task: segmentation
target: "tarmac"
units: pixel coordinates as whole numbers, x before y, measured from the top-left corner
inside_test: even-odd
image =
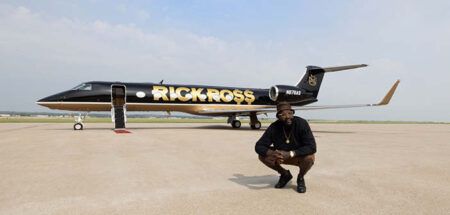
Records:
[[[311,124],[318,146],[315,164],[305,178],[308,191],[302,195],[295,191],[295,179],[283,189],[272,188],[278,179],[278,175],[258,161],[254,146],[267,125],[258,131],[251,130],[247,124],[240,129],[233,129],[225,124],[179,124],[171,123],[127,124],[130,133],[117,134],[112,131],[113,124],[87,124],[84,131],[73,131],[71,123],[40,124],[14,123],[0,125],[0,214],[450,214],[450,125],[440,124]],[[295,174],[299,171],[296,167],[287,166]]]

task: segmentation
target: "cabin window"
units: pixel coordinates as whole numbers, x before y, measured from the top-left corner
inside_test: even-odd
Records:
[[[72,90],[83,90],[87,91],[88,90],[92,90],[92,85],[90,84],[83,84],[85,83],[81,84],[73,88]]]

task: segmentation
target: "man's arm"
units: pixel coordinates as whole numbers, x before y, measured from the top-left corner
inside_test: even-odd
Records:
[[[272,144],[272,130],[273,130],[272,126],[269,126],[261,137],[256,143],[255,148],[256,153],[264,157],[267,156],[268,150],[270,154],[270,151],[272,151],[272,150],[269,151],[270,145]]]
[[[295,156],[304,156],[308,155],[313,154],[316,152],[316,142],[309,125],[307,121],[305,120],[303,124],[299,127],[299,131],[296,131],[301,133],[300,138],[302,145],[301,147],[295,150]]]

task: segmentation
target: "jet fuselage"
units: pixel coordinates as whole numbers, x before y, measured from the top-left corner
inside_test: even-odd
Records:
[[[228,87],[196,85],[178,85],[166,84],[144,83],[100,82],[94,81],[84,83],[72,89],[41,99],[37,103],[43,106],[53,109],[76,111],[110,111],[112,107],[112,86],[123,86],[125,89],[125,101],[127,111],[177,111],[200,115],[222,115],[220,114],[204,113],[200,112],[205,109],[212,110],[216,109],[225,110],[245,110],[259,108],[268,108],[276,106],[276,102],[270,99],[268,89]],[[305,105],[317,101],[315,98],[298,90],[291,93],[299,97],[299,101],[295,105]]]

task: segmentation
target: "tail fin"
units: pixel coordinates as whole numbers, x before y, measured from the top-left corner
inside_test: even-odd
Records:
[[[335,67],[331,67],[323,68],[315,66],[306,66],[307,70],[305,74],[302,79],[301,79],[297,85],[297,87],[298,87],[313,95],[315,99],[316,98],[317,98],[323,77],[325,72],[333,72],[338,71],[358,68],[368,66],[365,64],[359,64],[357,65],[352,65]]]

